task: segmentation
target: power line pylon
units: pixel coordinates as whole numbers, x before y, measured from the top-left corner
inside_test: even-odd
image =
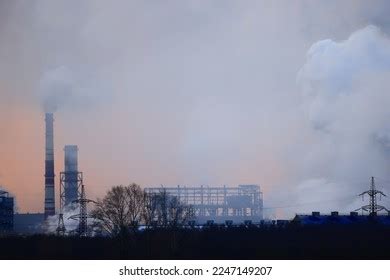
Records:
[[[62,236],[64,236],[66,232],[66,230],[63,218],[63,211],[64,205],[62,201],[62,196],[61,179],[60,182],[60,209],[58,217],[58,227],[57,225],[56,231],[57,235]]]
[[[79,222],[78,229],[77,227],[77,232],[80,237],[86,237],[89,235],[88,226],[88,218],[92,218],[91,217],[88,213],[87,208],[87,203],[91,203],[89,202],[95,203],[95,201],[86,198],[85,192],[84,185],[82,185],[79,199],[78,199],[72,202],[80,204],[79,205],[79,214],[73,215],[68,219],[78,220]]]
[[[57,235],[62,236],[64,236],[66,231],[65,225],[64,223],[62,210],[60,210],[61,212],[59,214],[58,225],[56,231]]]
[[[370,189],[358,195],[362,196],[363,200],[366,193],[369,197],[369,204],[362,207],[354,211],[362,210],[370,213],[369,214],[369,215],[374,216],[380,211],[384,210],[390,213],[390,211],[385,207],[381,205],[377,204],[377,195],[382,196],[386,196],[383,192],[376,189],[374,177],[371,177],[371,184]]]

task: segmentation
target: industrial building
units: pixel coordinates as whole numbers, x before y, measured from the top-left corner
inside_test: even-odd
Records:
[[[18,234],[30,235],[35,234],[40,234],[44,233],[44,214],[42,213],[15,213],[14,216],[14,232]]]
[[[193,187],[179,186],[175,187],[167,187],[145,188],[146,193],[160,193],[165,192],[170,196],[177,197],[183,204],[191,206],[194,212],[196,222],[199,224],[210,223],[223,223],[227,222],[236,223],[250,223],[248,222],[259,223],[263,218],[263,196],[259,185],[240,185],[237,187],[211,187],[207,186]]]
[[[390,215],[359,215],[359,212],[354,211],[349,214],[340,214],[336,211],[324,215],[319,212],[315,211],[310,214],[297,214],[292,221],[292,223],[304,226],[312,226],[319,225],[317,226],[334,225],[362,225],[366,224],[373,223],[390,226]]]
[[[296,215],[292,222],[296,224],[303,225],[336,225],[363,224],[374,223],[383,225],[390,226],[390,210],[383,206],[377,203],[379,197],[386,196],[383,192],[377,189],[375,183],[375,178],[371,176],[371,182],[369,190],[367,190],[358,195],[362,197],[363,199],[366,194],[369,198],[369,204],[361,207],[352,212],[348,215],[341,215],[336,210],[329,215],[321,215],[320,212],[315,211],[310,215]],[[387,212],[387,215],[380,215],[380,212]],[[362,210],[362,215],[358,215],[358,210]],[[369,215],[363,215],[363,213],[367,213]]]
[[[0,190],[0,233],[7,233],[13,231],[14,219],[14,198],[9,195],[9,193],[3,190]]]

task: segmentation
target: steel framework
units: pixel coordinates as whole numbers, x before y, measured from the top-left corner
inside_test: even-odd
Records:
[[[78,220],[79,224],[77,230],[78,235],[82,237],[85,237],[89,235],[88,224],[88,218],[92,218],[91,217],[88,213],[87,208],[87,204],[93,202],[91,203],[95,203],[95,201],[86,198],[85,189],[83,184],[81,187],[81,191],[79,199],[75,200],[74,203],[78,203],[79,205],[79,214],[73,215],[68,219]]]
[[[83,173],[81,172],[75,172],[71,171],[73,172],[61,172],[60,175],[60,210],[64,210],[63,209],[66,205],[67,201],[66,200],[65,189],[65,185],[69,183],[76,184],[77,186],[77,197],[81,197],[81,191],[83,184]],[[72,175],[74,176],[69,176]],[[73,200],[72,203],[74,202]]]
[[[370,189],[358,195],[363,197],[361,198],[363,198],[366,193],[369,197],[369,204],[363,206],[355,211],[361,210],[364,211],[369,212],[370,215],[375,215],[378,213],[377,212],[385,210],[389,213],[389,210],[385,207],[381,205],[377,204],[377,195],[382,196],[386,196],[383,192],[376,189],[374,177],[371,177],[371,182]]]
[[[63,218],[63,213],[65,206],[70,206],[71,208],[71,205],[66,205],[65,186],[69,182],[69,178],[71,178],[73,184],[74,182],[77,186],[77,193],[79,198],[81,197],[83,184],[83,173],[81,172],[75,172],[71,171],[73,172],[61,172],[60,175],[60,202],[58,224],[56,231],[58,235],[64,235],[66,231],[66,229]],[[73,176],[68,176],[71,175]]]
[[[236,223],[251,220],[259,221],[263,219],[263,196],[259,185],[240,185],[237,187],[211,187],[207,186],[193,187],[179,186],[175,187],[157,187],[145,188],[145,192],[157,194],[165,191],[168,195],[177,197],[183,203],[192,207],[197,221],[201,223],[211,220],[218,222],[224,222],[228,220]]]

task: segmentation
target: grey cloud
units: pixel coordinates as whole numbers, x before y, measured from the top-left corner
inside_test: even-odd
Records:
[[[161,2],[135,1],[38,1],[4,1],[0,3],[0,109],[7,110],[11,103],[32,111],[38,124],[42,121],[42,99],[63,106],[56,115],[56,145],[79,144],[81,167],[89,179],[91,197],[102,195],[108,185],[129,180],[145,185],[174,184],[228,184],[232,185],[244,182],[260,183],[265,189],[266,205],[278,205],[279,194],[297,193],[294,199],[298,202],[318,200],[315,190],[309,195],[300,189],[300,184],[332,189],[327,195],[334,199],[347,193],[357,193],[356,186],[350,182],[357,173],[361,180],[373,174],[384,174],[388,167],[388,157],[378,146],[388,131],[383,121],[387,114],[387,78],[385,73],[387,54],[382,44],[388,42],[385,35],[370,30],[356,45],[349,39],[351,34],[373,24],[384,33],[390,33],[388,1],[168,1]],[[354,49],[364,41],[377,47],[378,53]],[[296,82],[297,74],[302,67],[301,77],[306,88],[304,92]],[[320,48],[329,48],[332,57],[326,56]],[[370,63],[367,73],[356,71]],[[337,186],[346,184],[348,188],[339,193]],[[375,65],[375,60],[382,60],[383,66]],[[313,57],[305,58],[309,48]],[[3,127],[13,132],[2,119]],[[345,53],[333,53],[345,47]],[[288,210],[285,215],[290,215],[296,210]],[[375,132],[379,140],[372,142]],[[20,181],[20,188],[29,188]]]

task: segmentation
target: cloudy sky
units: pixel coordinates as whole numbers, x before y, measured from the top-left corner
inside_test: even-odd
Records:
[[[390,191],[390,4],[386,1],[297,1],[98,1],[0,0],[0,183],[16,197],[19,211],[43,211],[44,125],[44,110],[55,111],[55,137],[56,175],[63,169],[63,146],[76,143],[79,147],[79,166],[84,175],[87,192],[91,198],[101,197],[111,185],[135,182],[142,186],[171,185],[230,185],[252,183],[262,185],[269,217],[286,217],[298,212],[328,210],[352,211],[362,203],[355,196],[368,187],[370,176],[377,176],[378,188]],[[380,202],[390,207],[390,199]]]

